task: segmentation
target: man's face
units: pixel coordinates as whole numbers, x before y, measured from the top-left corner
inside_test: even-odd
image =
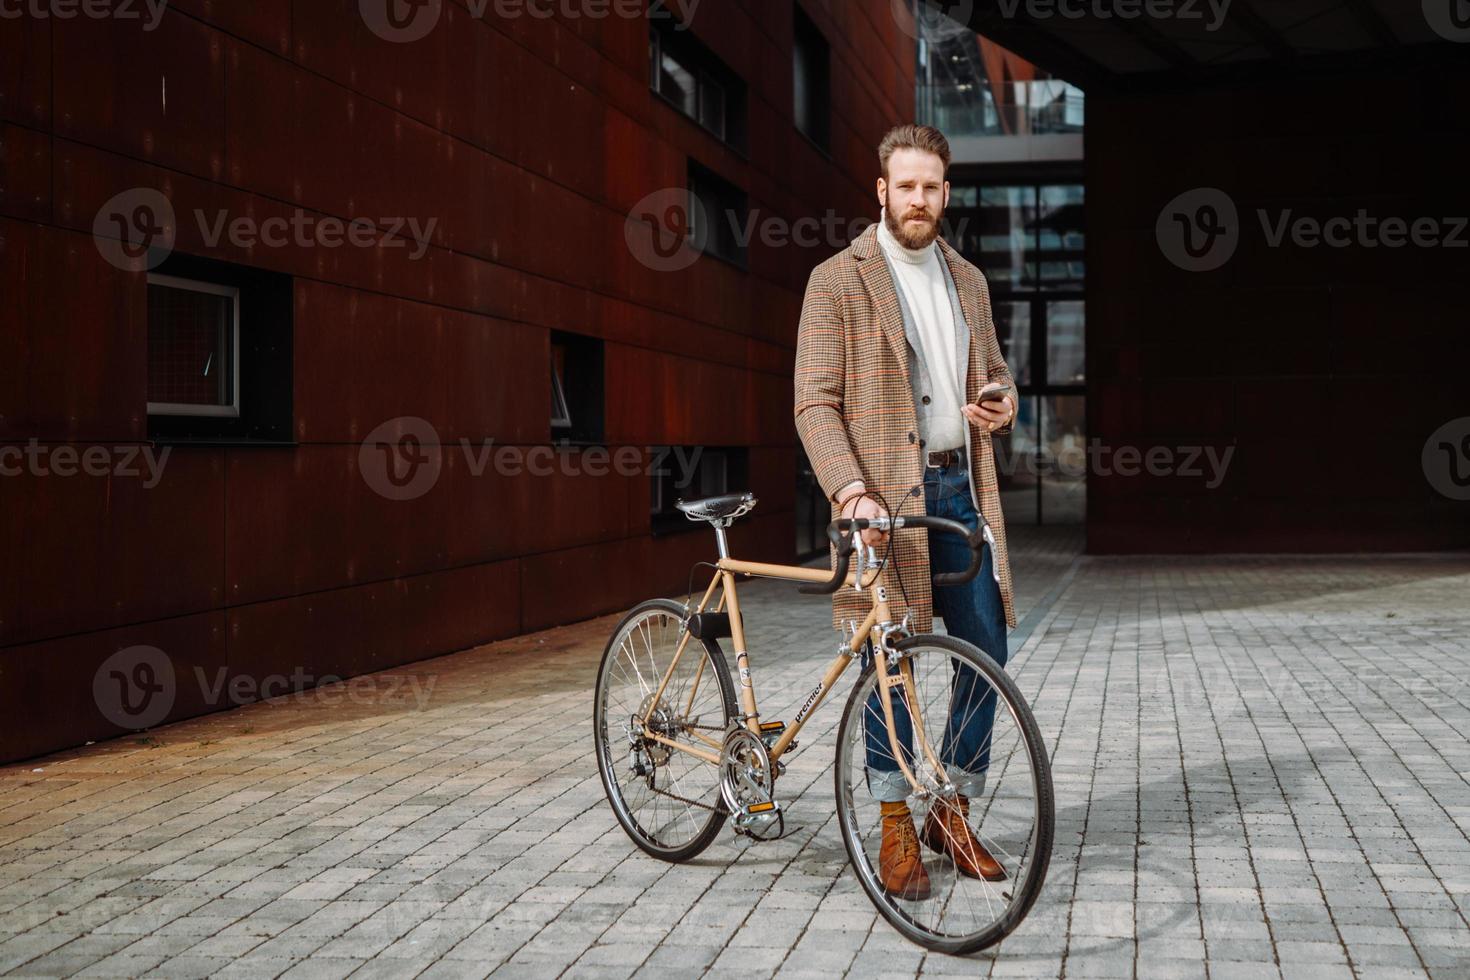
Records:
[[[913,148],[900,148],[890,156],[887,178],[878,178],[877,185],[879,201],[885,207],[885,222],[896,239],[907,248],[920,249],[928,246],[939,236],[939,224],[948,202],[949,184],[944,178],[943,160],[936,154]]]

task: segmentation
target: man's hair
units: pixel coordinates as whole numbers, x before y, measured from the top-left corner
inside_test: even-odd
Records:
[[[887,179],[890,158],[896,150],[907,148],[927,151],[940,157],[946,174],[951,161],[951,153],[948,141],[941,131],[931,126],[909,123],[895,126],[886,133],[879,145],[878,152],[882,176]]]

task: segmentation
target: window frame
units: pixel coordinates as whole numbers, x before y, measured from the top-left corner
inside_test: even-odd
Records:
[[[649,73],[648,84],[650,92],[684,118],[692,122],[724,145],[744,156],[747,124],[746,118],[746,82],[693,35],[671,36],[669,30],[656,23],[649,23]],[[694,80],[693,112],[686,111],[683,102],[672,97],[661,85],[663,59],[667,54]],[[705,104],[712,94],[717,94],[719,107],[718,126],[712,125]]]
[[[240,358],[241,338],[240,287],[183,277],[149,272],[147,276],[146,285],[226,297],[230,300],[230,341],[227,345],[230,359],[230,389],[231,399],[229,404],[209,405],[147,401],[146,413],[151,416],[215,418],[241,418]]]
[[[686,164],[686,193],[690,199],[686,209],[689,217],[687,239],[689,246],[703,255],[708,255],[744,271],[749,271],[750,242],[740,243],[730,220],[731,213],[737,217],[741,228],[750,228],[750,209],[749,192],[691,157]],[[729,227],[731,251],[727,252],[719,247],[723,233],[722,227]],[[706,227],[699,226],[698,217],[703,212]]]
[[[831,69],[831,44],[810,16],[798,5],[794,5],[792,56],[793,126],[812,145],[825,154],[830,155],[832,138]],[[799,94],[805,94],[807,103],[805,110],[815,131],[810,131],[801,124],[802,110],[798,98]],[[800,71],[806,86],[802,93],[797,92],[797,79]]]

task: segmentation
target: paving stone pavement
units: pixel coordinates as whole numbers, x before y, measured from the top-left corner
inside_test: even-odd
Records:
[[[548,631],[0,770],[0,971],[18,976],[297,977],[893,977],[914,976],[1399,978],[1470,977],[1470,556],[1079,557],[1076,531],[1012,529],[1021,623],[1012,638],[1012,672],[1033,704],[1056,767],[1057,841],[1047,886],[1031,917],[1001,946],[964,959],[928,954],[900,938],[876,914],[847,870],[831,802],[832,702],[816,715],[780,786],[799,833],[755,846],[726,832],[695,862],[668,867],[632,847],[606,807],[591,752],[590,695],[596,662],[615,616]],[[791,584],[760,582],[742,589],[762,709],[787,718],[834,644],[825,599],[798,596]]]

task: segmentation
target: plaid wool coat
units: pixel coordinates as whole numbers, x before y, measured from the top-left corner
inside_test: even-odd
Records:
[[[921,515],[925,510],[922,486],[924,469],[908,363],[908,342],[898,294],[878,241],[876,224],[867,228],[848,248],[818,265],[809,277],[800,320],[794,383],[796,427],[819,483],[832,503],[831,518],[840,516],[833,496],[858,478],[883,497],[891,514]],[[1012,382],[995,334],[985,277],[940,237],[937,241],[957,292],[969,338],[965,388],[966,402],[975,402],[982,387],[990,381]],[[893,556],[882,578],[895,619],[910,611],[913,632],[933,630],[932,589],[926,530],[912,529],[894,534]],[[995,539],[994,560],[1008,628],[1016,625],[1012,580],[990,435],[966,420],[972,486]],[[869,610],[870,600],[847,584],[833,595],[833,626],[840,631],[850,618],[861,622]]]

